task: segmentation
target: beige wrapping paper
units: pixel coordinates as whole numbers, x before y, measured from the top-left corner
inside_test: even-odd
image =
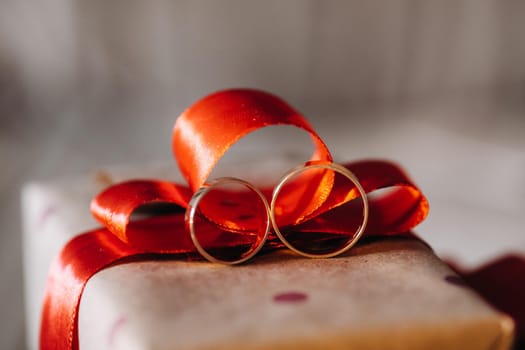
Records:
[[[285,251],[261,255],[246,265],[231,267],[202,262],[168,261],[147,261],[115,266],[97,273],[88,283],[81,302],[79,318],[80,349],[296,349],[506,349],[510,347],[513,334],[513,322],[487,305],[472,291],[423,243],[415,239],[401,238],[386,238],[361,243],[344,256],[326,260],[306,259]],[[89,202],[93,195],[112,182],[135,177],[173,178],[172,165],[101,170],[79,178],[51,183],[33,183],[26,186],[23,195],[26,298],[30,349],[36,349],[42,296],[48,267],[52,258],[72,236],[99,225],[90,217]]]

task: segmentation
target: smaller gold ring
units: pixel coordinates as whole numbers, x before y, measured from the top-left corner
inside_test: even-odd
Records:
[[[270,212],[268,203],[261,191],[247,181],[232,177],[223,177],[214,180],[200,188],[192,197],[188,205],[185,216],[186,225],[193,243],[197,250],[203,257],[212,262],[230,265],[240,264],[250,259],[258,253],[263,246],[268,236],[270,229]],[[241,259],[231,260],[227,260],[219,259],[207,252],[202,246],[197,237],[195,230],[195,217],[199,203],[209,192],[215,188],[228,183],[240,184],[257,194],[264,206],[266,213],[266,223],[265,232],[261,240],[257,246],[252,247],[247,255],[241,255]]]

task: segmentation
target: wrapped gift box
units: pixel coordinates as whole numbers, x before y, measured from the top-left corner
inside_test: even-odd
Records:
[[[242,349],[246,348],[267,349],[284,348],[323,349],[327,348],[386,349],[506,349],[512,345],[513,321],[487,305],[421,241],[415,238],[394,237],[363,241],[342,257],[320,260],[302,258],[284,250],[261,255],[248,264],[232,267],[203,262],[169,260],[136,262],[114,266],[97,273],[88,283],[81,301],[79,319],[80,349]],[[130,178],[174,178],[172,165],[155,166],[95,171],[87,176],[54,182],[28,184],[23,191],[25,274],[28,332],[30,348],[37,349],[42,298],[49,264],[65,243],[75,235],[98,226],[89,211],[89,202],[94,195],[112,183]]]

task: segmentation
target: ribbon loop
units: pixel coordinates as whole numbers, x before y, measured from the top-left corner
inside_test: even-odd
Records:
[[[359,162],[347,163],[345,166],[356,175],[368,196],[370,208],[370,217],[365,234],[378,236],[383,235],[391,235],[408,231],[415,227],[425,219],[429,211],[429,204],[427,199],[406,173],[395,163],[383,160],[364,160]],[[377,193],[376,190],[386,190],[382,193]]]
[[[280,98],[265,92],[247,89],[235,89],[216,92],[200,100],[183,112],[174,125],[172,147],[174,155],[181,171],[193,193],[202,187],[215,165],[228,149],[242,137],[258,129],[273,125],[291,125],[304,130],[310,134],[315,147],[311,159],[332,162],[332,157],[326,145],[304,117]]]
[[[192,195],[190,190],[187,187],[165,181],[155,180],[131,180],[111,186],[102,192],[93,199],[90,206],[92,214],[100,222],[111,232],[117,236],[122,242],[129,242],[129,237],[127,229],[132,213],[137,209],[142,206],[154,203],[169,203],[177,205],[182,208],[186,207]]]

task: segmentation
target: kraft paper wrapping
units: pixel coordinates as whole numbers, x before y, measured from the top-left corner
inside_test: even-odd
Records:
[[[80,349],[301,349],[508,349],[512,344],[513,322],[487,305],[472,291],[420,240],[405,238],[386,238],[381,240],[364,241],[342,257],[322,260],[301,258],[287,251],[264,254],[245,265],[232,267],[202,262],[190,262],[169,260],[140,262],[118,265],[98,273],[88,283],[81,302],[79,318]],[[26,186],[23,193],[26,300],[29,346],[36,350],[42,297],[49,263],[65,243],[74,235],[98,226],[89,211],[89,203],[93,195],[111,183],[128,178],[141,177],[174,178],[172,165],[154,166],[97,171],[83,177],[49,183],[33,183]]]

